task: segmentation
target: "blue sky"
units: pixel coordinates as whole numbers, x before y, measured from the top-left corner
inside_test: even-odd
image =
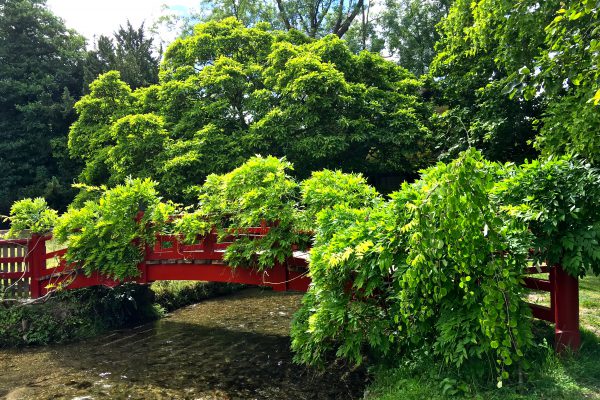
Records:
[[[146,26],[150,26],[161,14],[165,13],[162,6],[166,6],[173,12],[184,14],[188,12],[190,8],[198,8],[199,0],[74,0],[48,0],[47,4],[54,13],[63,19],[68,27],[76,30],[87,38],[91,44],[94,36],[99,36],[100,34],[111,35],[120,25],[124,25],[127,19],[136,27],[146,20]],[[163,39],[170,39],[168,33],[164,31]]]

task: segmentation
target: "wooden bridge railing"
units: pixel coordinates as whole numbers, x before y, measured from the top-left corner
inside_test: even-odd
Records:
[[[245,268],[232,268],[223,261],[224,251],[232,242],[218,242],[216,233],[207,234],[198,244],[184,245],[176,235],[158,235],[155,245],[146,247],[144,259],[139,265],[140,275],[128,281],[145,284],[160,280],[194,280],[238,283],[271,287],[277,291],[307,291],[309,283],[306,253],[297,252],[283,263],[277,264],[265,271]],[[28,298],[37,299],[58,288],[71,289],[100,285],[115,286],[123,282],[93,273],[89,276],[84,275],[78,267],[67,263],[64,259],[66,249],[48,252],[45,245],[52,237],[33,235],[30,239],[0,240],[0,298]],[[260,227],[249,229],[248,234],[258,237],[265,234],[264,230],[269,228]]]
[[[555,324],[555,347],[558,352],[568,349],[578,350],[580,344],[579,313],[579,296],[578,279],[568,274],[559,264],[551,268],[544,266],[538,268],[534,267],[528,268],[527,274],[536,274],[541,273],[548,274],[548,279],[528,277],[525,278],[525,286],[531,289],[550,293],[550,306],[529,303],[534,317],[543,320],[550,322]]]
[[[129,281],[145,284],[161,280],[193,280],[238,283],[271,287],[277,291],[306,291],[309,285],[307,253],[295,252],[288,260],[265,271],[243,268],[232,268],[223,262],[223,252],[232,242],[218,242],[216,234],[212,233],[203,238],[198,244],[188,245],[182,243],[176,235],[157,235],[156,244],[146,247],[144,260],[139,264],[140,276]],[[46,242],[51,238],[32,234],[31,239],[0,240],[0,298],[40,298],[56,288],[74,289],[98,285],[113,286],[123,283],[94,273],[87,277],[75,266],[67,264],[63,257],[67,249],[46,252]],[[568,348],[577,350],[580,344],[579,321],[578,280],[565,272],[560,265],[553,267],[529,268],[528,274],[548,273],[548,279],[525,277],[525,287],[550,293],[550,307],[530,303],[534,317],[555,324],[555,346],[558,351]],[[252,228],[246,233],[258,236],[265,234],[265,227]]]

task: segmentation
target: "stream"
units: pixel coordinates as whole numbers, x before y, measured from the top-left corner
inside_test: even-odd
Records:
[[[302,294],[280,293],[254,288],[209,300],[175,311],[161,320],[131,329],[115,331],[87,340],[73,344],[21,349],[0,350],[0,399],[60,399],[81,400],[104,399],[304,399],[359,399],[365,384],[365,375],[341,366],[328,368],[324,373],[293,364],[290,346],[289,329],[292,315],[300,306]]]

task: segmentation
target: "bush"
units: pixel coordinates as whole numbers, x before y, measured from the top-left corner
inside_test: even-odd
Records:
[[[203,300],[222,295],[231,293],[243,287],[243,285],[213,282],[187,281],[157,281],[150,286],[154,294],[154,300],[156,305],[169,312],[174,310]]]
[[[31,345],[44,345],[69,341],[89,337],[109,329],[120,328],[126,326],[133,326],[159,317],[152,304],[152,294],[145,285],[126,284],[113,288],[108,288],[99,286],[95,287],[57,293],[44,304],[30,305],[16,305],[10,306],[0,305],[0,347]]]
[[[39,197],[34,199],[28,198],[17,201],[11,206],[10,215],[4,218],[4,221],[10,221],[11,225],[6,237],[18,237],[25,231],[29,231],[30,233],[43,235],[51,232],[58,219],[57,212],[49,207],[45,199]]]
[[[498,204],[491,200],[489,192],[506,171],[502,166],[485,161],[477,151],[469,150],[450,164],[440,164],[424,171],[420,180],[412,184],[404,184],[401,190],[393,194],[389,202],[357,210],[343,205],[319,212],[315,243],[311,252],[310,269],[313,283],[294,322],[292,338],[297,361],[313,364],[323,363],[329,351],[360,364],[365,356],[381,358],[414,353],[434,356],[446,366],[461,369],[473,367],[481,373],[487,369],[487,360],[494,360],[499,381],[509,376],[507,370],[515,362],[521,360],[524,352],[532,343],[528,308],[521,300],[521,280],[531,239],[526,224],[503,212]]]
[[[95,271],[107,276],[120,280],[139,275],[138,264],[143,260],[145,245],[154,243],[156,234],[167,221],[174,208],[160,201],[155,188],[156,184],[150,180],[128,179],[124,184],[103,192],[97,201],[89,200],[80,208],[71,208],[59,218],[54,234],[59,242],[66,244],[68,250],[65,257],[68,262],[78,264],[88,276]]]
[[[189,216],[184,216],[180,222],[176,223],[176,228],[188,239],[193,239],[198,235],[205,234],[213,225],[217,230],[220,240],[236,239],[225,251],[224,260],[233,267],[241,266],[252,267],[262,270],[283,262],[292,255],[292,244],[300,242],[301,236],[293,229],[296,222],[296,204],[298,196],[298,185],[287,173],[293,166],[284,159],[255,156],[240,167],[225,175],[210,175],[200,190],[198,210]],[[271,229],[265,236],[258,238],[251,237],[247,233],[248,228],[258,227],[265,224]]]
[[[597,203],[600,198],[600,172],[587,163],[574,157],[567,156],[557,159],[537,160],[523,164],[518,168],[513,168],[508,176],[496,185],[493,192],[498,203],[515,218],[524,222],[535,236],[532,246],[536,251],[535,256],[538,263],[546,261],[551,265],[561,264],[567,272],[574,276],[584,277],[588,270],[600,275],[600,208]]]
[[[367,184],[366,179],[360,174],[347,174],[340,171],[322,170],[323,171],[313,172],[310,178],[305,180],[300,184],[301,188],[302,204],[304,208],[305,218],[309,228],[314,228],[317,214],[322,210],[327,208],[331,208],[336,205],[346,205],[352,208],[360,208],[372,206],[376,200],[381,200],[380,196],[374,188]]]

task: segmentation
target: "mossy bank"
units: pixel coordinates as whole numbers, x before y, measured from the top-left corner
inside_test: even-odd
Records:
[[[61,343],[88,338],[108,330],[134,326],[160,318],[164,313],[205,299],[235,291],[242,286],[201,282],[173,282],[167,281],[148,286],[125,284],[114,288],[96,287],[58,293],[44,303],[38,304],[0,303],[0,347],[12,347]]]

